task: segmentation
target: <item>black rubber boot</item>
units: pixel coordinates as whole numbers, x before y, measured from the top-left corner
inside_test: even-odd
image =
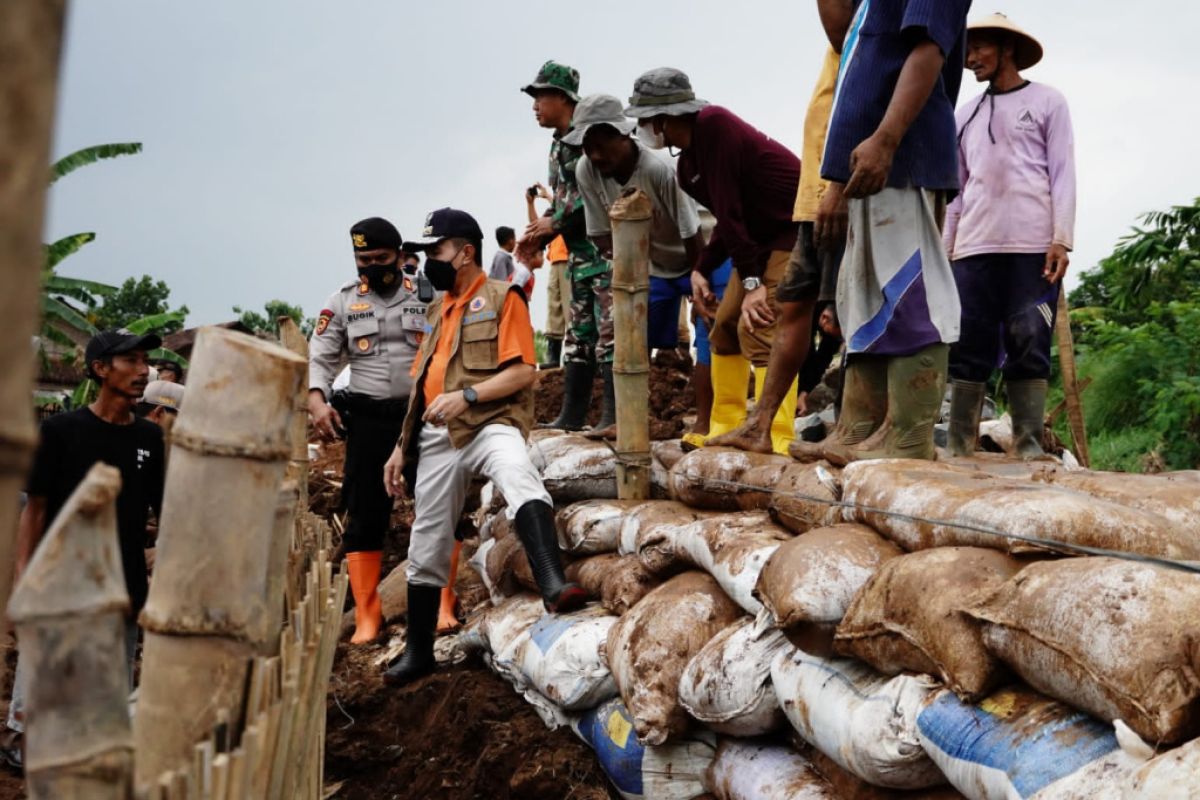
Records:
[[[1041,459],[1045,454],[1041,446],[1045,422],[1045,407],[1048,385],[1046,380],[1035,379],[1022,381],[1009,381],[1007,387],[1014,438],[1013,443],[1015,455],[1025,460]]]
[[[613,367],[611,363],[599,365],[603,381],[603,405],[600,419],[592,428],[596,431],[601,431],[616,424],[615,390],[613,374]]]
[[[559,553],[553,508],[543,501],[535,500],[526,503],[519,508],[515,516],[515,525],[518,536],[524,547],[534,577],[541,592],[546,609],[551,613],[566,612],[582,607],[586,603],[587,595],[583,588],[573,583],[566,582]]]
[[[408,600],[408,621],[406,649],[397,662],[384,672],[384,682],[391,686],[402,686],[432,673],[436,667],[436,660],[434,656],[434,639],[441,594],[441,588],[409,583],[407,592]]]
[[[556,419],[549,423],[538,424],[537,428],[550,429],[559,429],[567,431],[578,431],[584,428],[590,405],[594,375],[594,368],[592,364],[576,362],[568,362],[564,367],[563,403],[560,413]]]
[[[974,455],[976,448],[983,403],[986,395],[986,384],[976,382],[955,380],[952,384],[948,439],[948,449],[952,456],[969,457]]]
[[[538,365],[539,370],[545,370],[558,368],[561,364],[562,339],[558,338],[546,337],[546,362]]]

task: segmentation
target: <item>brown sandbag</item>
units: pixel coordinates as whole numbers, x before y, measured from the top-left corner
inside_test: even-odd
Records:
[[[1200,530],[1200,488],[1190,477],[1169,473],[1151,475],[1093,471],[1069,471],[1059,466],[1045,466],[1033,473],[1033,480],[1075,490],[1137,509],[1161,515],[1170,521],[1194,531]]]
[[[848,523],[813,530],[783,543],[766,563],[754,588],[754,594],[770,614],[775,625],[784,630],[794,644],[815,655],[826,656],[831,653],[834,632],[854,598],[885,561],[901,555],[901,549],[865,525]]]
[[[784,470],[794,463],[790,458],[781,455],[752,453],[729,448],[701,448],[686,454],[670,469],[670,496],[694,508],[723,511],[766,509],[770,503],[771,495],[767,490],[775,486]]]
[[[632,608],[648,594],[663,583],[664,579],[649,572],[642,564],[637,555],[621,556],[602,582],[601,603],[604,608],[619,617]]]
[[[737,621],[742,615],[741,609],[727,597],[713,578],[702,572],[687,572],[673,578],[651,592],[625,614],[609,632],[607,651],[610,668],[640,741],[648,745],[659,745],[688,729],[688,718],[678,699],[680,679],[688,663],[716,633]]]
[[[677,501],[654,500],[645,502],[632,508],[622,521],[618,550],[621,555],[638,555],[643,548],[643,542],[651,540],[673,541],[671,532],[702,518],[712,516],[713,512],[699,511]],[[664,550],[654,559],[647,559],[647,565],[651,572],[664,573],[671,571],[676,565],[672,550]]]
[[[567,580],[578,584],[593,598],[597,600],[600,596],[603,583],[608,574],[619,562],[622,557],[612,553],[607,553],[584,558],[569,565],[565,570],[565,576]]]
[[[994,590],[1022,569],[1020,562],[1000,552],[984,548],[938,548],[900,556],[885,562],[853,601],[835,635],[834,650],[843,655],[860,658],[888,676],[907,671],[936,675],[965,702],[974,702],[996,686],[1005,674],[1002,665],[983,645],[981,624],[961,610]]]
[[[984,644],[1039,692],[1075,706],[1109,723],[1120,718],[1141,737],[1151,743],[1174,743],[1200,736],[1200,575],[1113,558],[1086,557],[1032,564],[966,611],[983,623]]]
[[[913,520],[860,508],[846,508],[846,519],[866,523],[909,551],[951,546],[986,547],[1016,553],[1071,550],[967,529],[944,522],[973,524],[1006,533],[1084,546],[1185,560],[1200,560],[1200,535],[1157,514],[1135,509],[1069,489],[1034,482],[999,478],[975,471],[929,462],[905,460],[881,460],[852,463],[841,473],[845,502],[934,521]]]
[[[835,493],[841,470],[826,463],[821,462],[809,464],[794,463],[784,469],[775,485],[776,493],[772,496],[768,509],[773,519],[779,524],[795,533],[803,533],[814,528],[835,524],[842,519],[841,509],[834,504],[839,497]]]

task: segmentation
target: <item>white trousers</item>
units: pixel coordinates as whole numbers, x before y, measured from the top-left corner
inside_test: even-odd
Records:
[[[486,425],[471,443],[461,450],[455,449],[445,427],[424,424],[419,437],[419,457],[414,495],[414,518],[409,547],[409,561],[406,574],[409,583],[437,587],[446,587],[454,541],[454,533],[473,479],[480,474],[489,479],[505,498],[510,520],[526,502],[540,500],[552,506],[551,496],[545,490],[539,473],[529,459],[525,439],[517,428],[503,424]]]

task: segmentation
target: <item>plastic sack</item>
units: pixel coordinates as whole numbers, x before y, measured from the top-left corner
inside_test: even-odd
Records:
[[[559,510],[556,515],[559,546],[565,552],[581,555],[612,553],[617,551],[622,520],[629,509],[639,504],[639,501],[629,501],[600,499],[577,502]]]
[[[627,800],[690,800],[704,792],[702,779],[715,754],[715,737],[701,733],[667,745],[645,746],[638,741],[630,715],[619,698],[613,699],[584,714],[572,719],[571,727],[580,738],[593,748],[602,768],[620,795]]]
[[[923,789],[946,782],[943,776],[921,747],[916,730],[916,717],[937,684],[925,676],[900,675],[889,679],[856,660],[822,659],[794,649],[780,653],[772,663],[772,680],[782,708],[798,735],[846,770],[872,785],[900,789]]]
[[[497,667],[519,671],[524,681],[544,697],[559,707],[568,711],[588,709],[618,694],[605,654],[608,632],[618,619],[601,608],[594,606],[574,613],[543,616],[525,631],[498,661]]]
[[[783,726],[786,722],[771,682],[771,665],[776,655],[789,647],[786,638],[778,631],[759,632],[752,618],[747,617],[713,637],[689,662],[680,680],[679,703],[695,719],[718,733],[742,737],[766,734]]]
[[[705,786],[719,800],[837,800],[841,798],[805,757],[790,747],[755,741],[726,740],[720,740],[715,758],[706,773]]]
[[[541,474],[544,487],[557,504],[592,498],[617,498],[615,452],[603,441],[591,440],[581,435],[568,433],[542,438],[531,438],[528,453],[533,464]]]

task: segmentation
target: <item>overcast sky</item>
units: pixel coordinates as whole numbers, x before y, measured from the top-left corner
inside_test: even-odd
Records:
[[[232,305],[257,308],[274,297],[299,305],[313,317],[331,292],[354,274],[347,228],[363,216],[385,215],[407,236],[416,236],[427,211],[450,204],[474,213],[485,231],[485,261],[494,253],[493,228],[524,225],[523,187],[545,179],[549,132],[536,127],[529,98],[519,91],[548,57],[563,60],[582,71],[582,92],[628,96],[636,75],[666,64],[689,72],[699,96],[729,108],[799,153],[803,115],[825,47],[813,0],[671,0],[607,3],[355,0],[211,0],[190,3],[155,0],[76,0],[71,4],[54,154],[112,141],[142,141],[143,154],[88,167],[53,187],[47,238],[94,230],[98,239],[60,267],[68,275],[115,283],[145,273],[170,284],[172,303],[190,306],[189,326],[232,319]],[[1027,76],[1059,87],[1071,103],[1077,142],[1079,209],[1073,271],[1097,263],[1143,211],[1188,202],[1200,193],[1200,162],[1193,147],[1200,123],[1195,55],[1200,6],[1190,2],[1098,0],[984,0],[973,7],[971,19],[1001,10],[1042,40],[1048,54]],[[545,322],[545,278],[533,302],[535,326]],[[960,103],[981,90],[968,74]]]

